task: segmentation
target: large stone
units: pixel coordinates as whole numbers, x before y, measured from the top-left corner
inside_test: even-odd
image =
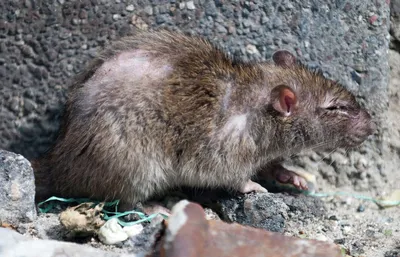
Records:
[[[163,221],[163,217],[161,215],[157,215],[156,217],[152,219],[150,223],[145,226],[142,232],[138,235],[131,237],[125,242],[124,241],[124,246],[132,252],[136,253],[141,252],[145,252],[149,253],[153,252],[156,243],[160,238],[164,229]]]
[[[30,222],[36,219],[36,210],[34,202],[35,190],[33,170],[29,162],[21,155],[1,150],[0,151],[0,222],[16,225],[20,223]]]
[[[181,201],[173,208],[171,217],[169,218],[165,236],[162,241],[161,256],[166,257],[198,257],[203,256],[214,257],[236,257],[243,256],[250,257],[263,256],[286,257],[321,257],[325,256],[336,257],[342,256],[338,246],[319,241],[302,239],[284,236],[280,234],[236,224],[229,224],[219,221],[213,220],[207,221],[203,210],[200,205],[191,203],[187,201]]]
[[[264,229],[269,231],[278,232],[283,232],[286,227],[286,221],[293,218],[294,214],[298,218],[304,220],[304,219],[321,218],[326,211],[322,202],[321,199],[302,195],[295,196],[284,194],[259,193],[257,194],[248,194],[235,197],[226,197],[215,200],[216,204],[213,206],[219,213],[224,221],[231,222],[235,222],[240,224]]]
[[[34,240],[19,234],[12,230],[0,227],[0,256],[9,257],[33,257],[37,256],[46,257],[60,256],[69,257],[77,256],[98,257],[144,257],[144,254],[120,254],[103,251],[87,246],[82,246],[77,244],[61,242],[49,240]]]
[[[287,212],[289,208],[286,204],[281,201],[276,199],[272,194],[266,193],[250,194],[241,196],[234,198],[222,199],[218,201],[220,212],[223,220],[230,222],[236,222],[241,224],[265,229],[266,230],[278,232],[283,232],[285,225],[285,219],[287,219]]]

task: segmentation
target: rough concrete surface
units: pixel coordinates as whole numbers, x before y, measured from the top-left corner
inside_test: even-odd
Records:
[[[29,158],[34,157],[43,152],[54,140],[69,78],[81,70],[84,66],[97,52],[101,46],[118,37],[133,33],[138,29],[167,27],[205,36],[235,56],[250,60],[268,59],[273,51],[279,48],[286,48],[293,51],[310,66],[321,68],[326,75],[342,82],[360,97],[374,113],[381,113],[387,106],[386,82],[387,72],[386,51],[388,43],[388,3],[379,1],[213,1],[208,0],[190,1],[103,1],[99,0],[61,1],[44,0],[40,1],[0,1],[0,75],[2,79],[0,112],[0,147],[20,153]]]
[[[317,192],[345,191],[374,197],[386,195],[398,187],[400,159],[399,126],[400,100],[399,96],[400,58],[398,52],[390,51],[391,72],[390,95],[387,90],[389,70],[387,59],[389,40],[389,3],[393,7],[391,31],[394,38],[392,46],[398,50],[399,7],[397,1],[358,0],[349,1],[343,0],[328,1],[316,0],[251,1],[237,0],[196,0],[192,1],[132,0],[28,0],[22,1],[2,0],[0,7],[0,147],[22,154],[29,159],[40,155],[51,145],[56,135],[70,77],[79,72],[102,46],[119,37],[134,33],[139,29],[168,28],[181,30],[206,37],[234,56],[247,60],[261,60],[269,58],[273,51],[282,48],[290,49],[305,63],[311,67],[321,69],[327,77],[340,81],[357,95],[358,99],[371,111],[380,125],[379,131],[364,145],[353,151],[340,150],[333,153],[307,153],[293,159],[295,164],[318,176]],[[324,240],[342,245],[351,256],[398,256],[400,251],[400,224],[398,207],[380,210],[375,204],[347,197],[334,197],[324,198],[324,210],[322,216],[319,210],[320,202],[313,199],[294,199],[278,196],[284,206],[289,206],[282,228],[286,235]],[[42,228],[37,234],[29,228],[22,232],[42,238],[62,239],[60,228],[53,216],[49,230]],[[125,252],[122,248],[105,247],[98,243],[87,242],[94,246],[114,251]],[[251,208],[257,207],[257,202],[252,202]],[[40,219],[45,223],[46,217],[41,215]]]

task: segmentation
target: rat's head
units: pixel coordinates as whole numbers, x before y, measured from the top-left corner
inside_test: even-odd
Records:
[[[366,138],[374,132],[375,126],[366,110],[359,105],[353,95],[341,85],[325,78],[319,73],[311,71],[304,66],[296,62],[296,58],[289,52],[284,50],[280,50],[275,53],[273,57],[278,76],[275,80],[271,94],[270,101],[269,110],[275,118],[275,124],[277,124],[277,134],[280,134],[281,140],[284,145],[283,148],[287,147],[295,149],[304,148],[310,148],[322,150],[334,149],[338,147],[352,147],[357,146],[363,142]]]

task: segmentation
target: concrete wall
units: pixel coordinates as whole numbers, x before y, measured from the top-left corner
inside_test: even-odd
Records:
[[[296,53],[301,60],[312,67],[322,69],[325,75],[341,82],[357,95],[361,102],[369,108],[378,120],[386,112],[388,98],[387,89],[388,66],[387,62],[389,15],[389,1],[367,0],[338,0],[334,1],[312,0],[265,0],[244,1],[240,0],[196,0],[192,1],[166,0],[44,0],[40,1],[28,0],[23,1],[3,0],[0,5],[0,148],[18,152],[29,158],[35,157],[47,149],[55,137],[70,77],[79,72],[103,45],[116,38],[133,33],[138,29],[146,29],[166,27],[205,36],[231,53],[246,60],[267,59],[275,49],[286,48]],[[360,189],[382,182],[381,136],[379,135],[355,152],[339,151],[335,156],[319,161],[324,155],[308,154],[298,159],[298,163],[308,169],[319,170],[323,177],[339,186],[354,184],[350,178],[361,175],[361,182],[355,182]],[[334,160],[337,165],[331,165]]]

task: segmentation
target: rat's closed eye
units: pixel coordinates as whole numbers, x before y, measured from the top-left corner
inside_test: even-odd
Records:
[[[351,105],[347,105],[342,103],[333,103],[328,106],[324,107],[321,108],[327,113],[330,113],[336,115],[340,115],[350,117],[354,117],[358,115],[359,111],[359,109]]]
[[[324,110],[333,111],[345,111],[349,110],[349,107],[348,107],[344,105],[332,105],[324,108],[326,109]]]

